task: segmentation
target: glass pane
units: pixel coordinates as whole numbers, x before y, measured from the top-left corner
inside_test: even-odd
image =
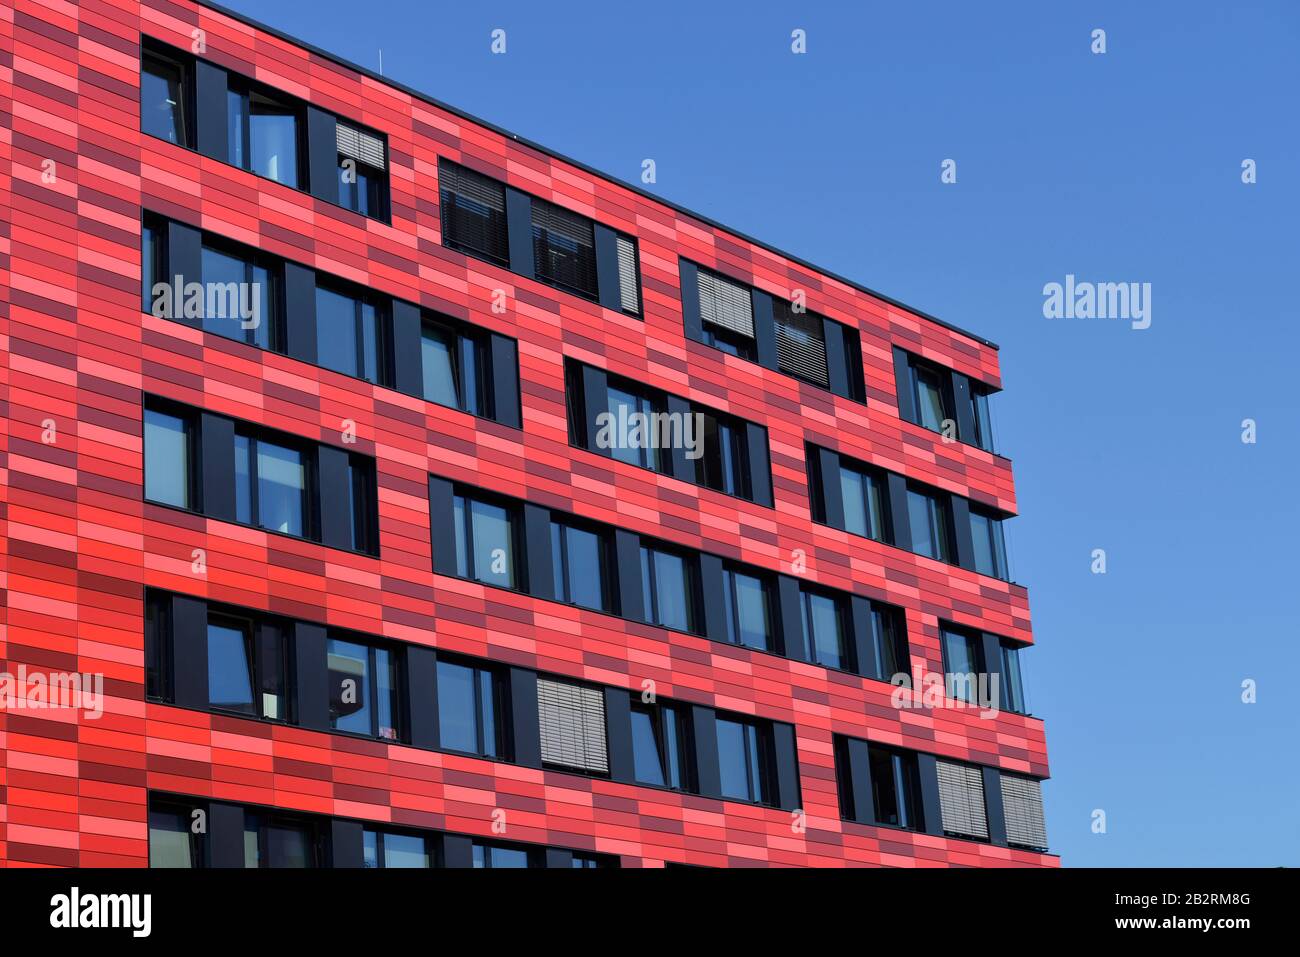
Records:
[[[591,532],[567,526],[564,530],[565,554],[567,560],[568,600],[585,608],[600,609],[604,608],[603,591],[603,567],[600,538]]]
[[[668,706],[661,706],[661,715],[663,723],[663,730],[665,757],[668,775],[668,786],[675,788],[684,788],[688,781],[685,761],[685,728],[681,723],[676,709]]]
[[[992,523],[989,518],[974,511],[970,511],[970,523],[974,548],[975,570],[979,573],[992,576],[997,574],[997,570],[992,537]]]
[[[248,265],[244,260],[205,245],[201,255],[201,268],[204,297],[202,326],[205,331],[244,342],[246,337],[242,324],[244,311],[251,311],[251,290],[247,288],[247,275]]]
[[[410,835],[385,833],[384,838],[384,868],[428,868],[430,864],[425,838]]]
[[[316,290],[317,362],[324,367],[351,376],[362,376],[364,371],[358,351],[357,330],[359,301],[355,298],[318,286]]]
[[[864,475],[863,480],[867,499],[868,537],[878,541],[884,541],[884,514],[881,481],[872,475]]]
[[[642,583],[644,617],[646,621],[653,623],[657,622],[657,615],[655,611],[654,596],[651,578],[651,551],[643,546],[640,550],[641,573]]]
[[[380,867],[378,844],[378,836],[376,832],[366,828],[363,832],[363,867],[369,869],[376,869]]]
[[[250,305],[255,302],[257,307],[256,314],[249,317],[250,328],[242,330],[246,341],[263,349],[270,349],[272,345],[271,333],[274,319],[272,311],[274,299],[271,273],[263,266],[254,266],[253,271],[254,288],[250,292],[251,298],[247,301]]]
[[[488,865],[488,859],[487,850],[483,845],[477,844],[472,845],[473,865],[474,868],[486,868]]]
[[[811,640],[809,646],[817,662],[827,667],[836,668],[844,668],[843,646],[838,609],[835,601],[828,596],[804,593],[807,610],[807,620],[812,630]]]
[[[372,382],[378,382],[378,312],[371,302],[362,302],[360,315],[362,354],[362,364],[358,373],[360,377]]]
[[[254,713],[251,649],[246,629],[209,622],[207,629],[208,649],[208,686],[209,702],[212,707],[249,713]]]
[[[303,536],[303,526],[305,483],[305,469],[300,452],[264,441],[257,441],[258,498],[258,523],[264,528],[296,536]]]
[[[512,588],[515,582],[513,571],[514,556],[512,530],[508,512],[505,508],[470,499],[474,578],[483,582]]]
[[[254,94],[249,99],[250,168],[256,173],[294,188],[298,186],[298,139],[297,118],[290,110],[265,100]]]
[[[993,451],[992,430],[989,409],[988,396],[973,389],[971,395],[973,410],[973,417],[976,433],[974,440],[979,447],[988,451]]]
[[[632,417],[638,410],[639,398],[611,386],[608,391],[608,408],[611,418],[611,426],[607,433],[609,437],[609,454],[616,460],[638,466],[644,466],[647,460],[644,446],[645,432],[644,428],[636,429]]]
[[[190,468],[186,423],[181,418],[146,409],[144,414],[145,496],[149,500],[183,508],[189,508]]]
[[[875,819],[877,823],[900,826],[903,822],[900,816],[900,807],[892,753],[875,747],[868,749],[871,782]]]
[[[180,70],[178,66],[147,57],[142,65],[140,99],[141,125],[142,131],[180,145],[186,145],[184,100]]]
[[[909,523],[911,527],[912,550],[918,554],[945,561],[949,560],[948,537],[946,527],[945,513],[938,500],[934,496],[909,489],[908,494]]]
[[[369,648],[359,644],[332,639],[328,642],[327,659],[331,699],[331,728],[368,735],[372,734],[372,710],[369,700],[371,686]]]
[[[151,868],[192,868],[196,866],[193,856],[193,844],[189,828],[189,818],[180,811],[150,810],[149,815],[149,862]]]
[[[939,376],[935,371],[924,367],[913,367],[916,381],[917,405],[919,424],[934,431],[942,431],[944,420],[948,418],[944,408],[942,390]]]
[[[979,674],[983,671],[982,650],[976,638],[962,633],[945,630],[942,633],[946,664],[948,674],[946,683],[950,694],[959,699],[976,702]]]
[[[527,852],[517,849],[492,846],[487,848],[489,862],[488,866],[494,869],[507,868],[527,868],[529,865]]]
[[[248,169],[248,154],[245,142],[245,131],[248,108],[246,96],[239,91],[229,90],[227,94],[228,155],[231,163],[239,168]]]
[[[569,594],[563,560],[563,546],[564,526],[556,522],[552,522],[550,528],[554,593],[558,601],[569,601]]]
[[[640,783],[659,786],[666,785],[652,713],[635,709],[631,713],[632,725],[632,736],[635,779]]]
[[[452,662],[438,661],[437,666],[437,690],[438,702],[440,746],[446,749],[478,754],[478,725],[475,695],[475,673],[473,669]]]
[[[422,355],[423,395],[426,400],[454,408],[460,407],[457,386],[454,361],[456,345],[456,336],[448,331],[426,325],[422,335]]]
[[[760,578],[733,571],[729,576],[733,582],[738,633],[736,637],[738,643],[747,647],[766,650],[770,648],[771,625],[766,590]]]
[[[376,678],[377,735],[381,738],[392,740],[398,740],[397,717],[398,710],[396,666],[393,655],[387,649],[377,648],[374,651]]]
[[[755,796],[751,791],[751,780],[747,757],[747,729],[745,725],[724,719],[716,721],[722,793],[724,797],[745,801],[753,800]]]
[[[481,356],[479,344],[467,335],[459,338],[459,372],[463,380],[460,385],[461,408],[472,414],[488,416],[492,414],[490,404],[485,396],[480,395],[481,386],[479,370]]]
[[[1004,709],[1019,713],[1026,713],[1024,701],[1022,680],[1019,657],[1019,649],[1008,645],[1002,645],[1002,697]]]
[[[261,867],[261,859],[259,838],[260,826],[258,818],[246,812],[245,816],[244,837],[244,867],[249,870]]]
[[[752,725],[745,725],[745,731],[747,758],[750,780],[749,786],[752,799],[758,801],[767,799],[763,784],[762,771],[761,745],[758,728]]]
[[[865,536],[869,535],[869,528],[863,491],[863,476],[858,472],[845,468],[840,468],[840,478],[845,524],[845,530],[853,534]]]
[[[482,745],[481,754],[494,758],[499,752],[499,735],[496,716],[498,695],[496,676],[490,670],[479,670],[477,676],[479,688],[479,704],[478,715],[481,728]]]
[[[462,577],[469,577],[468,561],[467,516],[464,496],[455,496],[453,503],[453,521],[455,533],[455,542],[457,574]]]
[[[310,850],[310,839],[305,827],[293,825],[270,825],[267,829],[268,866],[272,868],[304,868],[312,866],[313,862]]]
[[[158,263],[160,247],[159,231],[147,223],[142,226],[142,311],[153,314],[153,287],[158,280]]]
[[[655,591],[657,606],[657,624],[680,631],[690,631],[688,610],[688,581],[685,561],[679,556],[660,551],[653,551]]]
[[[876,609],[872,613],[875,654],[876,677],[882,680],[889,681],[896,674],[907,671],[907,663],[900,647],[893,614]]]
[[[235,478],[236,520],[246,524],[253,524],[252,505],[251,466],[251,441],[246,435],[235,434]]]

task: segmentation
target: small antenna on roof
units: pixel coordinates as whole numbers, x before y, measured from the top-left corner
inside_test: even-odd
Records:
[[[383,61],[382,48],[379,48],[379,74],[383,77]]]

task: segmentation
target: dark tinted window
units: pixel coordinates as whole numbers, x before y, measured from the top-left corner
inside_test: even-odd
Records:
[[[472,857],[474,868],[526,868],[535,866],[532,853],[522,849],[484,843],[477,842],[473,844]]]
[[[722,794],[727,798],[755,803],[772,803],[772,776],[773,748],[769,728],[751,721],[718,717],[716,724]]]
[[[146,409],[144,413],[144,474],[145,496],[148,500],[182,508],[191,508],[192,470],[192,446],[191,427],[188,418],[154,409]]]
[[[461,166],[442,160],[439,164],[441,226],[444,245],[462,250],[505,265],[510,261],[505,206],[505,187],[501,183]]]
[[[520,584],[516,575],[516,517],[512,509],[466,495],[457,495],[454,499],[454,515],[456,535],[457,572],[459,576],[502,587],[515,588]]]
[[[262,258],[228,247],[205,243],[202,250],[201,268],[205,297],[203,313],[203,327],[206,331],[265,349],[272,348],[274,323],[275,275]]]
[[[399,739],[398,655],[386,648],[333,638],[327,642],[327,662],[330,697],[330,718],[332,729],[391,740]]]
[[[912,549],[915,553],[946,562],[952,562],[953,551],[951,541],[949,506],[946,500],[938,494],[909,487],[907,494],[909,523],[911,528]]]
[[[440,659],[437,664],[437,684],[440,748],[493,757],[503,757],[502,682],[494,670],[470,666]]]
[[[696,630],[695,600],[695,567],[684,556],[657,548],[643,546],[640,550],[643,597],[646,620],[653,624],[681,631],[692,632]]]
[[[689,724],[686,709],[667,704],[647,704],[635,703],[632,708],[632,737],[635,779],[641,783],[681,790],[693,790],[691,772]]]
[[[591,220],[551,203],[534,198],[531,203],[534,263],[537,278],[595,300],[598,294],[593,224]]]
[[[318,363],[323,367],[375,383],[380,383],[384,353],[384,316],[379,302],[369,296],[318,286],[316,290],[316,315]]]
[[[919,777],[915,754],[872,745],[868,748],[874,817],[876,823],[916,830],[922,828]]]
[[[703,412],[703,435],[697,438],[701,443],[700,456],[695,463],[697,484],[747,499],[753,498],[747,440],[747,430],[744,423],[715,413]]]
[[[189,89],[189,72],[187,66],[160,53],[147,50],[142,53],[140,99],[141,131],[182,146],[190,146]]]
[[[430,852],[429,841],[425,836],[367,828],[363,832],[363,867],[371,869],[407,868],[428,868],[433,866],[433,858]]]
[[[975,570],[980,573],[1005,580],[1008,576],[1004,534],[1001,520],[972,507],[969,513],[975,560]]]
[[[555,594],[557,600],[596,610],[610,611],[611,606],[610,589],[606,580],[606,569],[610,567],[607,543],[603,534],[554,520],[551,525],[551,541]]]
[[[941,632],[943,657],[947,680],[947,690],[950,696],[973,703],[978,703],[979,678],[986,673],[982,639],[978,634],[942,627]]]
[[[723,592],[729,642],[767,651],[773,648],[773,637],[770,586],[765,579],[734,569],[726,569],[724,573],[724,587]]]

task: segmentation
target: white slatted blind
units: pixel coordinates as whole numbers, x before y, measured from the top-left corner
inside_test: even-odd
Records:
[[[505,192],[503,184],[472,170],[447,162],[439,162],[439,177],[441,188],[471,200],[493,211],[505,213]]]
[[[752,302],[748,288],[700,268],[697,272],[701,317],[702,321],[732,331],[750,339],[754,338]]]
[[[380,138],[338,122],[336,128],[337,150],[341,155],[378,169],[386,169],[384,143]]]
[[[825,340],[825,332],[822,318],[812,313],[794,313],[788,304],[779,301],[774,304],[778,363],[781,370],[805,380],[825,387],[829,386]]]
[[[1001,774],[1001,785],[1008,840],[1010,844],[1039,849],[1048,848],[1042,803],[1041,784],[1040,780],[1011,775]]]
[[[576,768],[594,772],[608,773],[608,765],[603,694],[598,689],[542,678],[538,678],[538,700],[542,759],[545,763]]]
[[[947,832],[984,839],[988,838],[982,771],[978,767],[939,760],[936,764],[938,778],[943,829]]]
[[[637,279],[637,255],[635,241],[623,236],[616,236],[621,304],[624,311],[634,314],[640,314],[640,300]]]

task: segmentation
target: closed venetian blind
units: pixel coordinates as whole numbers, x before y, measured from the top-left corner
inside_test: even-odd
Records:
[[[339,122],[336,126],[337,149],[340,155],[378,169],[386,169],[384,143],[379,137],[364,132]]]
[[[1005,774],[1000,776],[1008,843],[1038,849],[1045,849],[1047,845],[1040,780]]]
[[[829,385],[823,319],[809,312],[795,313],[787,302],[777,301],[774,305],[778,362],[780,370],[802,379],[825,387]]]
[[[532,212],[535,266],[539,277],[562,284],[593,298],[597,293],[597,281],[593,223],[590,219],[543,200],[532,199]]]
[[[498,181],[447,161],[440,161],[439,166],[441,220],[444,242],[454,246],[470,249],[502,262],[508,261],[508,240],[505,207],[505,186]]]
[[[538,678],[538,701],[542,759],[544,763],[569,767],[600,773],[608,773],[608,765],[603,694],[598,690],[565,682]]]
[[[750,339],[754,338],[753,314],[750,293],[748,288],[700,268],[697,272],[701,321],[726,329]]]
[[[635,242],[627,237],[616,236],[621,306],[626,313],[640,314],[640,301],[637,277],[637,252]]]
[[[945,832],[984,839],[988,837],[982,770],[977,767],[945,761],[936,761],[943,828]]]

